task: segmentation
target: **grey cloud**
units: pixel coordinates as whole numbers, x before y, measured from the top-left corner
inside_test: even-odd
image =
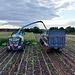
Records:
[[[66,3],[59,8],[57,8],[56,10],[55,5],[51,0],[46,0],[46,4],[44,1],[38,0],[40,1],[36,0],[0,0],[0,20],[17,20],[24,21],[20,23],[16,22],[15,23],[13,22],[8,22],[8,24],[18,25],[21,26],[29,23],[37,20],[49,20],[55,17],[59,17],[60,16],[55,13],[59,10],[58,9],[66,7],[70,4],[68,3]],[[40,6],[39,3],[42,3],[43,5],[47,5],[50,7],[48,8],[45,6]]]
[[[71,3],[68,2],[64,3],[64,4],[59,7],[61,8],[65,8],[69,6],[70,4]]]
[[[56,8],[56,9],[60,9],[69,7],[70,5],[74,5],[75,2],[68,2],[70,1],[63,3],[62,5]]]
[[[67,23],[69,24],[67,25],[71,25],[75,27],[75,21],[71,21]]]

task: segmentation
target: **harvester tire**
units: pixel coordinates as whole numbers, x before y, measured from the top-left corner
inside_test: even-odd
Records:
[[[11,51],[7,49],[7,52],[9,52]]]
[[[23,49],[22,47],[21,51],[24,51],[25,48],[23,44]]]

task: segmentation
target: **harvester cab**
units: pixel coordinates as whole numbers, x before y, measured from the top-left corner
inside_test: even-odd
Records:
[[[24,49],[25,41],[25,36],[23,32],[21,30],[19,34],[16,33],[18,32],[13,32],[10,37],[9,40],[9,42],[7,44],[7,48],[8,52],[10,50],[23,50]]]

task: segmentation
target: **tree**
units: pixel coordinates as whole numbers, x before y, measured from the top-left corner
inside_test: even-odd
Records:
[[[68,26],[66,29],[66,30],[68,34],[71,28],[71,26]]]
[[[58,27],[52,27],[48,30],[58,30]]]
[[[59,30],[64,30],[64,28],[62,27],[60,27]]]
[[[37,27],[34,27],[33,30],[34,33],[42,33],[42,30]]]
[[[73,27],[68,31],[71,32],[75,32],[75,28]]]

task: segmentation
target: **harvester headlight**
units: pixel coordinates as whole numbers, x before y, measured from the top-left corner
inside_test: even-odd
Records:
[[[21,48],[21,46],[18,46],[18,48]]]

